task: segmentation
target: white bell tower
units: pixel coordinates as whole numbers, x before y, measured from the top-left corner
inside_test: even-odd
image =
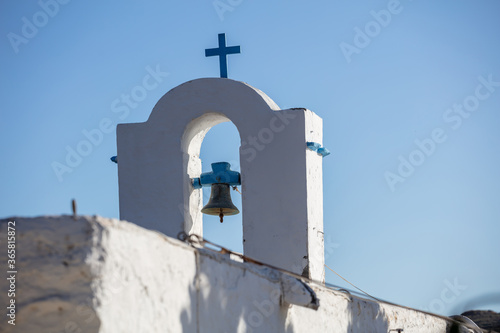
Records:
[[[201,176],[200,148],[205,135],[210,128],[222,122],[232,121],[238,130],[241,138],[240,157],[244,254],[255,259],[319,281],[324,281],[322,156],[322,119],[307,109],[294,109],[282,110],[264,93],[242,82],[224,78],[206,78],[187,82],[171,90],[160,99],[145,123],[119,124],[117,130],[120,218],[174,237],[180,232],[202,234],[202,190],[193,188],[192,179]]]

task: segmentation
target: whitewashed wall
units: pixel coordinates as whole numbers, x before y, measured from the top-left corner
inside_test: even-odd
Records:
[[[0,324],[0,332],[149,332],[387,332],[391,329],[403,328],[405,333],[420,332],[445,332],[446,321],[419,312],[361,299],[322,287],[311,286],[320,301],[320,307],[316,310],[285,302],[295,302],[310,297],[307,293],[299,295],[306,288],[295,279],[269,268],[231,260],[228,256],[206,250],[198,251],[179,241],[124,221],[94,217],[81,217],[76,221],[67,215],[58,217],[14,218],[17,227],[18,273],[16,302],[17,306],[16,326],[7,325],[5,317]],[[1,301],[0,307],[5,309],[6,279],[0,279]],[[294,281],[303,287],[293,294],[286,286]],[[1,235],[6,235],[7,220],[0,220]],[[5,262],[5,251],[1,251],[0,262]]]

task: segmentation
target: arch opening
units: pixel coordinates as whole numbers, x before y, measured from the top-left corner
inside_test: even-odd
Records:
[[[231,189],[231,199],[240,211],[239,215],[224,217],[224,223],[220,224],[218,216],[212,216],[201,213],[202,207],[208,202],[211,192],[211,187],[205,187],[200,190],[193,189],[189,180],[198,176],[202,173],[211,171],[211,164],[217,162],[227,162],[231,164],[231,170],[241,172],[239,150],[241,142],[240,134],[236,126],[224,115],[220,113],[210,112],[192,121],[187,127],[182,139],[182,149],[184,153],[184,166],[186,171],[185,175],[190,179],[184,184],[188,184],[184,192],[184,216],[185,230],[189,230],[189,233],[196,233],[218,244],[238,252],[243,252],[243,226],[242,222],[243,210],[241,194]]]

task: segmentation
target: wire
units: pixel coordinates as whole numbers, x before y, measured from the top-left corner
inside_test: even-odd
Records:
[[[355,288],[368,296],[379,302],[383,302],[382,301],[366,292],[355,285],[343,277],[338,273],[328,266],[329,265],[324,264],[324,266],[328,268],[328,269],[334,273],[346,282],[348,283]]]

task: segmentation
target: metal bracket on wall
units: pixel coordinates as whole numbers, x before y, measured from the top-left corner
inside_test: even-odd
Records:
[[[321,146],[319,143],[313,142],[307,142],[307,147],[309,150],[317,152],[317,153],[323,157],[330,155],[330,151],[326,148]]]
[[[192,179],[192,184],[194,188],[199,189],[205,186],[209,186],[213,184],[227,184],[232,186],[241,185],[240,174],[239,172],[230,170],[231,165],[226,162],[220,162],[216,163],[212,163],[212,171],[204,173],[198,178]]]

